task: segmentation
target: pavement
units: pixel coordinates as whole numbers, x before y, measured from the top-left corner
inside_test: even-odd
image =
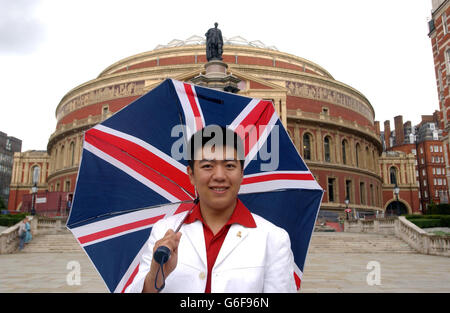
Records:
[[[398,292],[415,293],[450,292],[450,258],[418,254],[398,239],[387,236],[378,235],[339,233],[314,233],[312,239],[304,270],[301,293],[373,293]],[[0,293],[28,292],[59,293],[104,293],[108,290],[86,254],[81,250],[74,249],[61,252],[37,252],[40,248],[32,248],[30,243],[30,248],[24,252],[0,256]],[[49,239],[36,238],[36,245]]]

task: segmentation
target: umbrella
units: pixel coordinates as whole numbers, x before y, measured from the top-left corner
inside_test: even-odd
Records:
[[[189,210],[195,198],[195,191],[189,180],[186,170],[187,162],[185,156],[186,144],[191,135],[205,126],[213,124],[231,128],[244,139],[246,157],[244,175],[239,197],[249,210],[286,229],[289,234],[296,265],[294,274],[299,288],[310,240],[322,198],[323,191],[301,158],[278,117],[271,101],[259,100],[167,79],[158,86],[101,123],[85,132],[82,156],[72,206],[67,225],[87,254],[111,292],[123,292],[132,281],[138,271],[140,258],[153,224],[160,219]]]

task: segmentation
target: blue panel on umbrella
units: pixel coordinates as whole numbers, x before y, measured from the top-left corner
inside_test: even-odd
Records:
[[[113,292],[139,251],[147,240],[151,232],[151,228],[142,230],[124,235],[88,246],[84,248],[86,252],[89,256],[111,292]]]
[[[150,144],[170,156],[171,154],[172,144],[182,137],[178,133],[172,137],[171,130],[174,126],[182,124],[182,113],[179,108],[179,101],[175,91],[171,82],[168,79],[151,92],[146,94],[100,124],[134,136]],[[187,162],[181,160],[179,161],[187,166]]]
[[[249,194],[239,195],[239,198],[251,212],[261,216],[270,221],[274,224],[285,229],[290,234],[291,246],[297,265],[303,271],[305,259],[311,236],[306,234],[311,234],[313,230],[318,210],[317,209],[320,205],[322,195],[322,191],[316,190],[288,190],[280,192],[273,192],[254,194]]]
[[[163,203],[168,203],[168,200],[116,167],[97,157],[87,150],[84,150],[82,166],[80,168],[73,205],[68,223],[68,226],[80,226],[92,221],[91,217],[103,216],[104,214],[118,212],[131,209],[137,209]]]

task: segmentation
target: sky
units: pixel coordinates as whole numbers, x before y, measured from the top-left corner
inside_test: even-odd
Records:
[[[55,109],[64,95],[74,88],[97,77],[108,66],[126,57],[152,50],[159,44],[166,44],[173,39],[186,39],[193,35],[203,35],[217,21],[224,37],[242,36],[250,41],[259,40],[269,46],[275,45],[278,50],[307,59],[323,67],[337,80],[354,88],[365,95],[375,110],[375,120],[379,120],[382,129],[384,120],[390,120],[393,129],[393,116],[402,115],[404,122],[410,120],[414,125],[419,123],[422,115],[428,115],[439,109],[431,43],[428,34],[428,21],[431,17],[431,0],[265,0],[189,1],[107,0],[0,0],[0,131],[22,140],[22,150],[46,150],[48,140],[56,127]]]

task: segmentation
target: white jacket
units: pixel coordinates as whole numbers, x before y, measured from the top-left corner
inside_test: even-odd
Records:
[[[288,233],[283,229],[278,227],[256,214],[252,214],[256,224],[257,228],[247,228],[238,224],[234,224],[230,227],[213,267],[211,278],[211,293],[225,293],[296,292],[296,286],[294,278],[294,262]],[[161,292],[188,293],[201,293],[205,291],[207,272],[207,261],[203,226],[201,221],[197,220],[190,224],[184,224],[180,230],[182,234],[179,245],[177,267],[166,279],[165,287]],[[145,245],[138,271],[133,281],[124,292],[142,292],[145,277],[149,271],[153,255],[153,248],[156,241],[162,238],[168,229],[175,229],[186,214],[179,214],[159,221],[154,225],[149,239]]]

